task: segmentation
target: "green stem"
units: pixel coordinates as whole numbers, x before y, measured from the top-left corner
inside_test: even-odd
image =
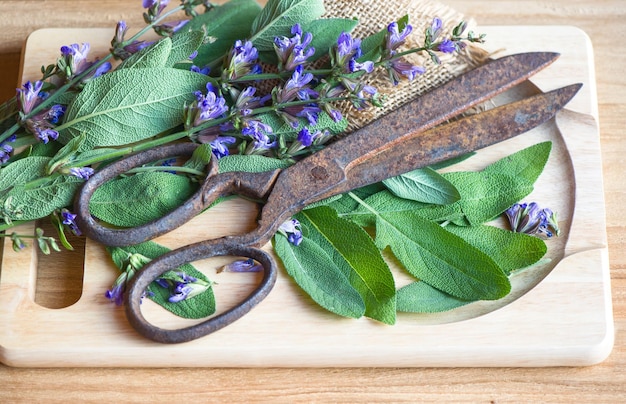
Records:
[[[207,173],[189,167],[179,166],[144,166],[142,167],[137,167],[130,170],[125,173],[130,174],[134,174],[144,172],[167,171],[173,171],[195,175],[199,176],[203,176]]]
[[[110,53],[96,62],[91,66],[81,73],[72,78],[72,79],[55,91],[47,98],[34,108],[24,119],[30,118],[52,104],[57,99],[69,89],[112,58],[114,54]],[[178,6],[164,14],[151,23],[146,26],[128,40],[124,42],[125,45],[130,44],[169,16],[184,9],[182,6]],[[15,124],[0,135],[0,143],[5,140],[17,131],[21,125]]]

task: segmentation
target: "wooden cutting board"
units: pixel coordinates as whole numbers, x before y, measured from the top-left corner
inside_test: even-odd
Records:
[[[0,361],[11,366],[50,367],[80,366],[143,367],[244,367],[459,366],[574,366],[595,364],[605,359],[613,348],[613,329],[596,95],[592,48],[587,35],[572,26],[544,27],[482,27],[488,38],[486,47],[498,56],[525,51],[557,51],[563,55],[556,63],[531,80],[543,92],[580,81],[585,84],[580,92],[556,119],[524,135],[480,152],[458,169],[478,169],[514,151],[547,139],[554,141],[553,153],[530,198],[558,211],[563,236],[548,241],[549,261],[513,277],[514,292],[503,301],[473,304],[445,314],[431,315],[400,314],[396,326],[386,326],[367,319],[355,320],[338,318],[311,304],[283,270],[271,295],[242,320],[206,338],[178,345],[163,345],[141,338],[127,323],[122,309],[111,304],[103,296],[118,274],[102,246],[92,242],[86,244],[82,295],[74,305],[54,310],[34,303],[37,255],[33,248],[14,254],[9,241],[5,241],[0,278]],[[158,241],[172,248],[218,235],[244,231],[253,227],[255,208],[242,200],[221,204]],[[107,29],[45,29],[31,35],[24,48],[23,80],[39,78],[39,66],[55,61],[60,45],[88,41],[96,52],[105,52],[113,32]],[[258,274],[216,273],[215,268],[227,261],[215,259],[194,263],[215,282],[220,308],[236,302],[258,282]],[[147,317],[163,327],[189,324],[168,314],[149,301],[143,304]],[[507,97],[517,97],[538,91],[532,84],[522,85]],[[23,226],[19,232],[33,232],[32,226]],[[408,281],[398,274],[398,285]]]

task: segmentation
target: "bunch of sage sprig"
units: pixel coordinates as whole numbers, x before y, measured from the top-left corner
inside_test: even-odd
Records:
[[[82,183],[100,167],[125,155],[171,142],[190,141],[202,144],[187,162],[159,161],[133,170],[98,189],[90,205],[91,214],[112,226],[131,227],[149,222],[172,210],[195,191],[209,160],[217,157],[221,171],[259,171],[285,167],[320,149],[349,126],[336,104],[348,100],[357,109],[376,108],[385,102],[365,79],[372,71],[386,70],[392,83],[419,79],[425,68],[406,62],[405,55],[418,52],[440,64],[439,54],[461,51],[468,42],[483,42],[484,36],[466,32],[466,24],[461,21],[447,37],[441,19],[435,18],[424,33],[422,47],[406,49],[405,43],[413,28],[405,15],[367,38],[354,38],[350,33],[359,21],[351,18],[323,19],[324,0],[269,0],[263,9],[253,0],[232,0],[220,6],[203,0],[185,0],[168,12],[166,0],[143,0],[146,27],[128,39],[126,23],[118,22],[109,55],[97,61],[88,61],[89,44],[64,45],[57,63],[42,68],[42,80],[24,83],[15,98],[0,106],[0,184],[2,229],[17,250],[24,248],[26,238],[35,238],[43,252],[60,249],[56,240],[37,229],[35,236],[10,232],[15,225],[50,217],[58,230],[60,244],[71,249],[65,231],[81,234],[71,211],[71,201]],[[498,299],[510,293],[508,274],[534,264],[547,252],[544,240],[524,234],[547,234],[558,228],[554,214],[535,205],[516,204],[531,191],[548,158],[551,144],[544,142],[495,163],[480,172],[437,173],[438,166],[423,169],[311,206],[283,225],[272,242],[289,275],[318,305],[340,315],[356,318],[366,316],[392,325],[397,311],[432,312],[447,310],[473,301]],[[190,264],[167,273],[150,287],[149,297],[181,317],[200,318],[215,312],[214,284]],[[119,303],[127,281],[144,265],[168,249],[149,241],[139,245],[108,249],[121,274],[105,296]],[[398,290],[381,251],[388,248],[416,282]],[[246,273],[261,270],[253,260],[232,262],[225,270]],[[506,211],[511,220],[513,232],[484,224]],[[151,28],[162,37],[154,42],[140,39]],[[173,22],[169,16],[183,10],[188,18]],[[109,61],[122,60],[114,67]]]

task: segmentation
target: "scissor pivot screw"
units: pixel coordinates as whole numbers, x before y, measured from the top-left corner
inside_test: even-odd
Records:
[[[322,166],[316,166],[311,169],[310,173],[314,180],[317,181],[323,181],[327,180],[329,176],[327,170]]]

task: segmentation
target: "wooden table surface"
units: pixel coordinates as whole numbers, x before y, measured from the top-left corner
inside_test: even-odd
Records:
[[[626,127],[626,48],[623,44],[626,36],[626,2],[619,0],[486,0],[482,1],[446,0],[446,4],[476,19],[479,25],[575,25],[586,31],[591,38],[595,53],[611,276],[616,335],[614,350],[606,361],[596,366],[580,368],[508,368],[380,369],[370,368],[348,369],[182,369],[178,368],[156,369],[22,369],[0,366],[0,402],[32,402],[61,400],[142,402],[191,400],[241,402],[383,402],[465,401],[476,402],[620,402],[626,400],[626,222],[625,185],[622,177],[626,138],[623,131]],[[19,68],[21,47],[30,32],[42,27],[111,27],[122,18],[134,26],[141,26],[140,0],[58,0],[36,1],[0,0],[0,101],[14,96]],[[56,291],[52,285],[46,293],[53,295]],[[63,276],[51,275],[61,281]]]

